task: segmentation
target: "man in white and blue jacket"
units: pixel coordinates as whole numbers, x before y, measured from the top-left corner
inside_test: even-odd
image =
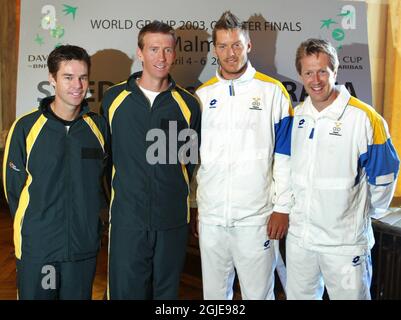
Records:
[[[255,70],[249,61],[247,55],[251,50],[251,43],[246,25],[229,11],[224,13],[216,24],[213,33],[213,41],[216,55],[219,60],[219,67],[215,76],[198,89],[197,93],[203,106],[202,117],[202,144],[200,148],[201,163],[197,173],[197,202],[199,213],[199,240],[202,264],[203,292],[205,299],[231,299],[233,295],[233,282],[236,270],[241,286],[242,299],[274,299],[274,272],[277,262],[278,242],[287,232],[291,195],[289,181],[289,160],[292,114],[292,106],[287,92],[280,82]]]
[[[374,244],[374,237],[371,224],[371,216],[388,208],[393,195],[399,168],[399,159],[391,141],[387,125],[384,119],[370,106],[350,95],[344,86],[335,86],[339,62],[336,51],[329,42],[318,39],[309,39],[299,46],[296,56],[296,67],[306,91],[310,95],[304,102],[295,108],[292,134],[291,157],[291,181],[295,202],[291,210],[286,248],[287,276],[287,299],[321,299],[325,285],[330,299],[370,299],[370,286],[372,274],[370,251]]]

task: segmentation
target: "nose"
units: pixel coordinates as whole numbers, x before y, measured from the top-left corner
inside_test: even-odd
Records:
[[[227,50],[228,56],[233,56],[234,54],[234,50],[232,46],[227,46]]]
[[[312,79],[313,82],[320,82],[320,77],[318,72],[317,72],[313,74]]]
[[[82,80],[79,78],[75,78],[73,82],[73,83],[74,88],[82,88],[83,84],[82,86]]]
[[[165,59],[166,55],[164,51],[165,50],[160,50],[159,55],[158,57],[160,61],[164,61],[166,58]]]

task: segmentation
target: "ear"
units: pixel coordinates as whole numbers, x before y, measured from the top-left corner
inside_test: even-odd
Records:
[[[136,51],[137,56],[140,61],[143,62],[143,59],[142,50],[138,47]]]
[[[49,81],[52,86],[55,87],[56,85],[56,80],[51,73],[49,73],[48,78]]]
[[[301,73],[300,75],[297,71],[298,77],[299,81],[300,79],[301,84],[303,84],[303,79],[301,75]]]
[[[250,40],[249,41],[247,45],[247,53],[250,53],[252,48],[252,44]]]

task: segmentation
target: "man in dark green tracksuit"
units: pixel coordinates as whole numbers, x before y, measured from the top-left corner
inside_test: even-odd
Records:
[[[10,130],[6,143],[3,164],[3,180],[5,193],[14,221],[14,242],[17,261],[17,277],[18,295],[20,299],[91,299],[92,287],[96,266],[96,257],[99,249],[101,225],[99,217],[101,208],[105,206],[102,184],[107,141],[107,124],[102,117],[91,112],[84,98],[88,87],[88,77],[90,65],[90,58],[84,49],[74,46],[62,46],[52,51],[48,58],[49,80],[55,89],[55,96],[43,99],[38,108],[16,120]]]
[[[176,85],[169,75],[170,68],[175,58],[175,38],[173,28],[163,23],[155,21],[142,29],[139,34],[137,54],[143,65],[143,72],[134,73],[128,80],[109,89],[106,93],[102,105],[102,110],[110,126],[113,164],[112,174],[111,225],[110,231],[109,276],[108,295],[110,299],[177,299],[180,276],[184,264],[187,241],[189,216],[189,184],[198,155],[198,134],[200,130],[200,108],[196,98]]]

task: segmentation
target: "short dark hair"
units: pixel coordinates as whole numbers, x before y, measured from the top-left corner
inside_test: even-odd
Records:
[[[212,36],[214,46],[216,43],[216,37],[217,31],[222,30],[231,30],[238,29],[243,33],[245,37],[248,41],[250,40],[249,33],[246,23],[242,22],[238,17],[231,13],[231,11],[225,11],[216,23],[213,29]]]
[[[142,50],[144,46],[144,42],[143,40],[146,33],[155,33],[170,34],[173,38],[175,43],[176,37],[174,29],[169,25],[163,22],[156,20],[154,20],[154,21],[144,26],[140,31],[138,35],[138,47]]]
[[[88,73],[90,72],[91,62],[90,57],[85,49],[77,46],[71,45],[61,45],[54,49],[49,55],[47,61],[47,65],[50,73],[55,78],[60,66],[61,61],[67,61],[76,60],[85,62],[88,68]]]
[[[315,55],[322,53],[327,54],[329,58],[330,63],[330,67],[333,72],[337,71],[339,64],[338,56],[336,50],[331,43],[325,40],[313,38],[311,38],[301,43],[297,50],[295,64],[298,74],[301,75],[302,70],[301,59],[306,56]]]

